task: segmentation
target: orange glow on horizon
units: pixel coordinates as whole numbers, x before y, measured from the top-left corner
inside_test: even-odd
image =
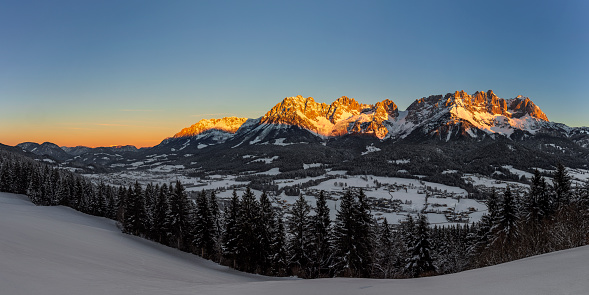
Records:
[[[0,134],[0,143],[7,145],[14,146],[20,143],[27,142],[35,142],[40,144],[44,142],[51,142],[59,146],[76,147],[74,146],[102,147],[133,145],[138,148],[145,147],[151,147],[156,145],[169,136],[171,132],[162,131],[156,132],[144,130],[134,130],[131,132],[89,132],[83,129],[75,130],[68,132],[56,132],[52,133],[37,131],[38,132],[22,133],[14,132],[10,134]]]

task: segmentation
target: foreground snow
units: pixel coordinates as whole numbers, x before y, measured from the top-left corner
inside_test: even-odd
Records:
[[[306,280],[278,279],[241,273],[198,258],[154,243],[120,233],[113,222],[105,219],[88,216],[64,207],[37,207],[28,202],[24,196],[0,193],[0,293],[5,294],[226,294],[434,294],[589,294],[589,282],[587,276],[589,261],[589,246],[526,259],[492,267],[444,276],[406,280],[334,279]]]

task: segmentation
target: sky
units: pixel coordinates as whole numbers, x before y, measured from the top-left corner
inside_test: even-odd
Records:
[[[3,0],[0,4],[0,143],[12,145],[27,141],[56,143],[61,146],[103,146],[120,145],[153,146],[202,119],[230,116],[258,118],[286,97],[301,95],[328,103],[346,95],[366,104],[391,98],[402,111],[417,98],[463,90],[470,93],[492,89],[498,96],[506,99],[521,95],[529,97],[545,112],[550,120],[573,126],[589,126],[589,101],[586,90],[589,80],[589,1],[232,1],[49,1]]]

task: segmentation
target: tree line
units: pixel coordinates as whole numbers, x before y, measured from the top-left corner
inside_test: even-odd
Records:
[[[551,183],[537,171],[532,179],[529,193],[520,195],[513,193],[509,187],[501,194],[493,192],[487,199],[488,212],[477,224],[460,226],[430,227],[425,214],[420,214],[415,218],[410,215],[398,225],[390,225],[386,219],[380,224],[374,219],[363,190],[348,190],[341,198],[333,221],[327,202],[327,195],[322,191],[312,205],[301,194],[288,210],[274,206],[268,195],[263,193],[257,198],[249,187],[240,196],[234,191],[231,200],[219,202],[214,191],[198,193],[194,199],[189,198],[181,182],[141,186],[138,182],[128,187],[97,184],[77,174],[50,166],[16,154],[0,151],[0,191],[27,195],[34,204],[46,206],[64,205],[85,213],[117,220],[124,233],[138,236],[209,259],[242,271],[273,276],[297,276],[305,278],[336,277],[408,278],[451,273],[587,244],[589,237],[589,185],[573,187],[571,179],[563,166],[559,165]]]

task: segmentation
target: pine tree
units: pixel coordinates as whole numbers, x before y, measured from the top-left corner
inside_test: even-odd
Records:
[[[171,194],[169,200],[169,213],[166,220],[170,230],[170,245],[184,251],[188,250],[191,228],[192,228],[191,221],[192,203],[190,202],[183,186],[178,180],[171,190]]]
[[[373,230],[374,224],[371,212],[370,207],[366,200],[366,196],[361,188],[357,196],[358,200],[358,207],[356,220],[359,222],[356,232],[357,245],[356,247],[359,258],[358,271],[359,276],[365,277],[369,277],[372,271],[371,268],[372,265],[373,249],[372,243],[376,238]]]
[[[41,187],[41,181],[40,176],[38,170],[34,169],[32,172],[29,187],[28,185],[27,195],[33,204],[38,205],[42,204],[41,203],[42,194]],[[7,175],[10,172],[6,172]],[[4,180],[7,181],[9,180]]]
[[[285,233],[285,229],[283,220],[282,216],[276,216],[276,230],[275,230],[272,242],[272,263],[271,274],[279,276],[283,276],[287,275],[287,266],[288,262],[287,251],[287,243]]]
[[[556,171],[553,178],[553,184],[555,204],[555,210],[558,210],[563,207],[569,204],[570,200],[571,186],[571,178],[568,174],[565,167],[560,163],[558,163]]]
[[[262,274],[265,274],[271,268],[272,260],[273,253],[272,252],[273,236],[276,230],[274,222],[275,222],[275,216],[273,208],[269,198],[264,191],[260,197],[260,224],[258,236],[259,236],[260,249],[259,256],[259,263]]]
[[[61,196],[59,193],[60,178],[59,171],[56,169],[50,169],[51,171],[49,177],[49,183],[51,194],[48,196],[49,200],[49,205],[54,206],[59,205],[61,201]],[[17,188],[20,192],[20,185],[17,185]],[[21,171],[24,169],[20,169]],[[103,215],[98,215],[101,216]]]
[[[378,269],[379,277],[386,278],[392,278],[394,271],[394,258],[396,254],[391,229],[386,218],[385,218],[382,225],[379,227],[378,248],[377,255],[375,263]]]
[[[371,271],[370,267],[372,263],[371,259],[372,253],[371,240],[372,242],[371,229],[371,221],[368,206],[364,199],[364,195],[361,191],[358,195],[358,201],[356,201],[352,191],[347,191],[340,200],[340,206],[336,216],[334,232],[334,242],[336,259],[334,267],[338,273],[344,276],[350,276],[365,277],[369,275]]]
[[[116,220],[122,225],[124,222],[125,210],[125,206],[127,195],[127,191],[125,187],[120,185],[117,191],[117,207]]]
[[[289,264],[294,273],[302,277],[309,277],[308,267],[310,262],[310,254],[311,230],[309,220],[309,216],[311,208],[302,195],[301,194],[289,211],[290,215],[288,218],[288,232],[291,237],[289,242],[288,251],[290,255]]]
[[[313,270],[312,277],[329,276],[329,266],[331,265],[332,249],[330,237],[330,228],[331,224],[330,215],[330,211],[327,205],[325,192],[321,191],[316,201],[315,214],[312,218],[313,225],[312,226],[312,244],[313,242],[312,260],[314,265]]]
[[[257,272],[259,265],[259,250],[261,252],[258,233],[260,225],[260,205],[250,188],[248,187],[245,192],[240,203],[240,210],[237,225],[238,223],[237,254],[237,260],[239,269],[248,272]]]
[[[209,197],[209,202],[210,214],[213,221],[213,227],[211,231],[213,237],[214,249],[213,254],[214,252],[214,257],[210,256],[209,255],[210,259],[213,259],[218,262],[218,259],[221,257],[222,249],[221,241],[222,237],[222,226],[221,221],[220,210],[218,202],[215,191],[211,191]]]
[[[433,275],[435,273],[435,269],[431,255],[431,248],[429,238],[429,229],[426,215],[420,215],[415,229],[415,238],[413,239],[413,243],[408,249],[411,256],[408,259],[405,271],[410,277],[416,277]]]
[[[503,199],[499,206],[497,218],[491,230],[493,234],[492,246],[494,254],[497,258],[494,262],[500,262],[509,261],[513,254],[513,245],[519,234],[518,221],[518,214],[516,210],[516,202],[509,186],[508,186],[504,192]]]
[[[205,258],[208,258],[214,254],[214,222],[211,213],[208,198],[205,191],[198,194],[196,201],[196,210],[194,220],[195,237],[194,244],[200,255]]]
[[[106,194],[105,199],[106,197],[106,206],[105,217],[109,218],[110,219],[116,219],[116,211],[117,207],[116,206],[117,202],[115,194],[112,186],[108,185],[105,192]]]
[[[239,198],[234,190],[232,197],[228,206],[224,211],[224,220],[225,228],[223,238],[223,257],[230,261],[230,265],[237,270],[238,241],[239,229],[240,211],[241,213]]]
[[[0,168],[0,191],[5,192],[11,192],[12,190],[13,171],[11,168],[10,160],[9,162],[8,160],[3,163],[2,168],[1,170]],[[33,171],[33,175],[34,173],[36,171]],[[31,198],[31,196],[28,197]]]
[[[473,266],[478,267],[486,266],[491,262],[487,260],[488,250],[493,239],[492,231],[493,225],[497,222],[497,218],[499,210],[499,200],[496,191],[493,190],[487,201],[488,214],[483,215],[477,226],[476,232],[475,241],[469,251],[469,255],[472,262]]]
[[[150,239],[153,239],[152,235],[153,221],[153,213],[158,192],[156,191],[154,186],[152,183],[148,183],[143,193],[143,195],[146,217],[146,221],[145,228],[148,233],[147,237]]]
[[[168,239],[171,234],[168,221],[169,207],[168,200],[168,196],[170,193],[166,184],[163,184],[159,189],[155,203],[153,214],[153,219],[152,236],[155,241],[164,245],[168,245]]]
[[[97,200],[97,207],[95,212],[97,216],[104,216],[106,215],[107,207],[106,185],[101,181],[97,187],[96,189],[95,196]]]
[[[525,219],[531,222],[539,223],[546,218],[551,214],[551,208],[550,199],[548,195],[548,189],[544,177],[541,176],[539,171],[535,169],[534,175],[531,180],[532,184],[531,183],[530,190],[524,203],[525,209]]]
[[[124,232],[134,235],[141,236],[145,235],[146,230],[145,225],[146,215],[145,211],[145,207],[143,197],[143,192],[141,186],[138,182],[135,182],[135,185],[127,190],[127,195],[125,205],[125,216],[123,226]]]

